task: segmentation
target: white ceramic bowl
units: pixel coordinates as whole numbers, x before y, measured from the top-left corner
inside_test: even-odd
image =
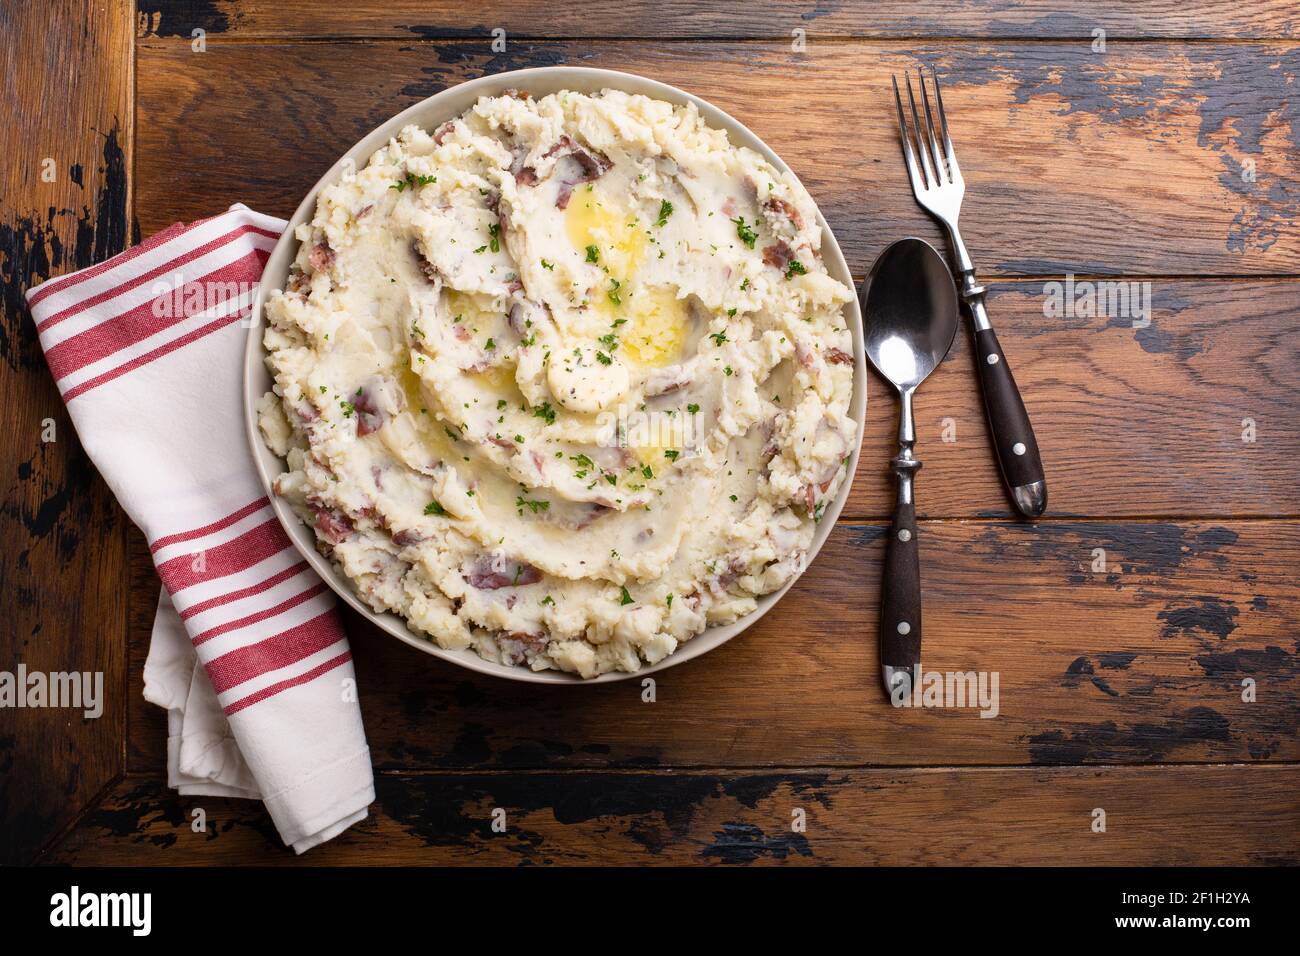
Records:
[[[474,650],[448,651],[412,632],[397,614],[374,612],[357,596],[350,581],[315,549],[314,532],[300,521],[289,506],[270,489],[274,478],[285,471],[285,463],[262,442],[257,423],[256,402],[273,384],[264,361],[262,304],[272,290],[284,288],[296,250],[295,227],[311,218],[319,190],[336,179],[349,161],[359,168],[406,125],[415,124],[430,130],[465,111],[483,96],[495,96],[512,87],[539,96],[563,90],[590,92],[611,88],[679,104],[694,103],[709,126],[726,131],[733,145],[750,147],[782,171],[788,166],[748,128],[712,104],[674,87],[633,74],[582,67],[548,67],[507,72],[472,80],[448,89],[414,105],[382,124],[349,150],[312,188],[295,212],[270,257],[262,277],[246,347],[244,398],[248,435],[257,469],[276,513],[300,553],[341,598],[377,626],[415,648],[472,670],[514,680],[542,683],[596,684],[643,676],[698,657],[741,633],[769,611],[794,583],[794,578],[779,590],[758,599],[756,611],[729,625],[709,628],[686,643],[662,661],[631,674],[609,673],[590,680],[555,671],[535,672],[525,667],[503,665],[483,660]],[[849,410],[862,435],[866,406],[866,381],[861,313],[856,297],[845,308],[853,339],[855,381]],[[823,238],[821,254],[829,274],[853,287],[852,276],[836,241],[819,210]],[[808,559],[810,564],[824,543],[847,498],[852,480],[846,480],[816,529]],[[855,474],[861,438],[851,452],[848,475]]]

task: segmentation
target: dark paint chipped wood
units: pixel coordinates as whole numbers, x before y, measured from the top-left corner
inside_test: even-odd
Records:
[[[0,864],[25,861],[75,817],[121,770],[124,734],[124,520],[76,437],[45,364],[22,294],[39,280],[104,259],[124,249],[129,237],[132,25],[129,1],[85,2],[33,6],[0,12],[0,52],[9,89],[0,102],[0,126],[14,145],[0,169],[0,358],[0,399],[6,440],[0,453],[0,581],[7,596],[0,636],[0,670],[13,671],[20,662],[31,671],[101,673],[105,696],[103,716],[86,720],[80,712],[54,708],[0,710],[0,737],[6,741],[0,775]]]
[[[674,83],[689,73],[691,88],[747,123],[798,171],[838,233],[855,273],[861,274],[885,242],[903,233],[940,240],[937,228],[913,201],[901,171],[889,83],[891,74],[922,64],[938,67],[970,197],[963,209],[963,230],[983,275],[1148,274],[1273,275],[1300,271],[1300,230],[1293,217],[1300,186],[1295,97],[1287,95],[1298,71],[1294,44],[1112,44],[1103,56],[1078,43],[924,43],[912,46],[856,40],[800,54],[779,43],[643,44],[521,41],[495,53],[487,41],[446,41],[405,46],[365,41],[339,44],[324,58],[318,43],[214,44],[201,56],[172,41],[142,43],[138,95],[150,122],[139,129],[141,208],[145,231],[214,212],[235,197],[265,212],[288,216],[318,176],[363,135],[402,108],[464,79],[521,67],[572,64],[629,70]],[[1226,162],[1254,161],[1255,182],[1225,182]],[[791,113],[786,91],[798,87],[803,108]],[[304,78],[296,85],[279,82],[286,73]],[[234,125],[244,133],[234,142],[224,133]]]
[[[98,190],[93,197],[74,196],[75,190],[64,190],[70,200],[89,203],[78,208],[47,206],[43,212],[17,213],[0,224],[0,310],[5,320],[0,326],[0,359],[13,368],[35,369],[45,364],[26,306],[26,290],[50,277],[100,262],[127,248],[128,219],[127,204],[128,184],[124,153],[119,141],[121,131],[116,123],[103,135],[102,162],[98,168]],[[75,163],[68,166],[68,178],[83,191],[84,166]]]
[[[1295,864],[1300,862],[1300,806],[1293,797],[1300,778],[1298,767],[1194,767],[992,769],[979,771],[862,769],[826,770],[531,773],[527,774],[380,774],[371,817],[302,858],[275,846],[266,813],[249,802],[178,797],[155,779],[128,778],[42,862],[84,864],[214,865],[255,859],[265,865],[388,865],[685,864],[758,865],[773,864],[1073,864],[1150,865]],[[198,805],[205,810],[208,832],[193,833],[189,810]],[[1108,816],[1105,834],[1092,832],[1093,810],[1101,806]],[[493,831],[493,812],[504,812],[505,832]]]
[[[876,691],[876,624],[882,527],[843,523],[790,595],[750,631],[707,656],[656,676],[656,703],[642,703],[639,681],[597,688],[537,688],[469,674],[421,655],[349,613],[345,619],[356,657],[364,718],[375,764],[383,770],[832,765],[854,763],[960,765],[1080,762],[1300,760],[1300,646],[1300,612],[1294,600],[1294,556],[1300,552],[1300,522],[1197,522],[1049,521],[1038,525],[942,521],[921,524],[926,594],[926,670],[998,672],[1000,713],[982,720],[976,710],[892,710]],[[164,757],[161,719],[131,727],[132,766],[148,770]],[[1175,616],[1189,601],[1212,593],[1234,615],[1228,632]],[[141,624],[132,630],[133,658],[143,657],[156,592],[151,577],[137,604]],[[1241,699],[1247,676],[1259,686],[1256,702]],[[1107,569],[1093,571],[1096,548],[1103,549]],[[139,546],[136,565],[147,573],[147,552]]]

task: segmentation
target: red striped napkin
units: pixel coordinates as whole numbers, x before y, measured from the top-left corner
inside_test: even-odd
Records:
[[[169,783],[185,793],[262,798],[284,840],[299,853],[330,838],[364,817],[375,793],[348,645],[332,594],[291,545],[258,481],[244,433],[240,387],[249,313],[263,266],[286,223],[237,205],[222,215],[190,224],[177,224],[107,262],[43,283],[26,294],[43,348],[78,435],[123,508],[146,535],[164,588],[146,669],[146,697],[169,709]]]

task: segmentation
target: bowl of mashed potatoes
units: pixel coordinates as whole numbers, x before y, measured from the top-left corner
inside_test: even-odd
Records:
[[[351,605],[406,643],[478,671],[531,681],[600,682],[640,675],[698,656],[741,632],[775,604],[814,557],[844,504],[857,459],[866,401],[860,314],[847,265],[819,210],[795,176],[754,134],[715,107],[681,90],[628,73],[561,67],[498,74],[451,88],[397,115],[351,149],[306,197],[268,261],[250,333],[245,390],[250,439],[259,470],[287,532],[319,573]]]

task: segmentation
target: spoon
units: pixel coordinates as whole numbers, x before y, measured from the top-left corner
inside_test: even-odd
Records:
[[[891,696],[919,675],[921,636],[921,596],[917,528],[913,498],[913,479],[922,464],[914,455],[913,393],[949,352],[957,329],[958,301],[954,280],[943,257],[929,243],[917,238],[904,238],[888,246],[877,258],[862,287],[866,353],[875,369],[896,388],[900,398],[899,453],[891,462],[897,489],[893,523],[888,536],[883,574],[880,625],[880,657],[885,691]]]

